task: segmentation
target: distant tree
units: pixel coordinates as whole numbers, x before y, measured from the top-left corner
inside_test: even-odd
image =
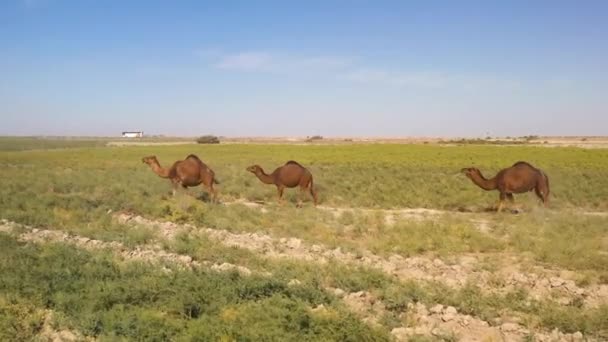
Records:
[[[196,142],[200,144],[219,144],[220,142],[219,138],[213,135],[205,135],[196,139]]]
[[[322,140],[323,138],[322,136],[318,135],[313,135],[315,136],[307,137],[307,142],[311,142],[317,140]]]

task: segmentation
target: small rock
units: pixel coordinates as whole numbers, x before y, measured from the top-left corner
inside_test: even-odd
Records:
[[[416,309],[416,313],[421,316],[427,316],[429,312],[425,305],[421,303],[416,303],[415,307]]]
[[[442,262],[441,260],[437,258],[433,260],[433,265],[437,266],[435,267],[440,267],[444,266],[443,260]]]
[[[398,327],[400,328],[395,328],[391,330],[391,335],[393,335],[397,341],[407,341],[409,337],[411,334],[411,329],[402,327]]]
[[[519,273],[514,273],[512,276],[512,280],[516,283],[521,283],[526,284],[528,283],[528,279],[525,274]]]
[[[551,287],[557,287],[562,286],[565,282],[564,280],[558,277],[553,277],[551,278],[550,279],[550,283]]]
[[[310,250],[315,253],[320,253],[322,251],[322,247],[316,244],[311,246]]]
[[[446,307],[443,311],[444,313],[449,314],[456,315],[457,313],[457,309],[452,306],[450,306]]]
[[[500,328],[502,330],[500,331],[509,332],[515,332],[519,330],[520,328],[520,326],[518,324],[514,323],[503,323]]]
[[[345,291],[339,288],[337,288],[333,290],[335,296],[336,295],[338,297],[343,297],[345,295]]]
[[[357,291],[359,292],[355,292],[350,295],[354,297],[363,298],[367,296],[365,295],[367,295],[365,291]]]
[[[72,332],[67,330],[63,330],[59,332],[58,335],[55,339],[56,340],[64,342],[73,341],[77,341],[78,339],[78,337]]]
[[[443,305],[439,304],[436,305],[430,308],[430,312],[435,314],[439,314],[442,313],[443,309]]]
[[[442,336],[446,336],[450,334],[449,333],[442,329],[438,328],[434,328],[431,330],[431,334],[438,337]]]
[[[422,326],[418,326],[414,328],[414,333],[417,335],[427,335],[429,332],[428,328]]]
[[[180,257],[179,255],[179,260],[182,262],[188,264],[186,263],[191,263],[192,261],[192,257],[190,256],[185,255],[181,255]]]
[[[314,312],[325,312],[326,310],[325,306],[322,304],[321,304],[311,310]]]
[[[580,295],[585,292],[584,291],[584,290],[580,288],[572,281],[567,281],[565,285],[565,288],[570,292],[574,294]]]
[[[584,336],[583,335],[580,331],[578,331],[574,333],[573,332],[572,337],[573,341],[583,341]]]
[[[442,315],[441,318],[444,322],[448,322],[454,320],[456,316],[455,314],[446,313]]]
[[[300,283],[302,282],[297,279],[293,279],[288,282],[288,286],[296,286],[302,284]]]

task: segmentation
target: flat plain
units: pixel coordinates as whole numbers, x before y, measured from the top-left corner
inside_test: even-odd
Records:
[[[608,149],[519,144],[348,142],[334,143],[237,143],[213,145],[142,145],[108,144],[108,139],[58,139],[0,138],[0,321],[1,340],[53,339],[74,340],[360,340],[608,340]],[[463,167],[476,166],[488,177],[522,159],[547,172],[551,186],[550,208],[543,208],[532,193],[515,195],[518,212],[491,212],[499,193],[482,191],[458,171]],[[192,153],[197,154],[217,174],[220,203],[212,203],[200,186],[171,195],[169,181],[157,177],[140,159],[155,154],[163,167]],[[302,208],[296,208],[297,190],[286,190],[286,204],[277,204],[275,187],[263,184],[244,168],[259,163],[268,173],[288,160],[296,160],[311,170],[321,203],[315,208],[308,199]]]

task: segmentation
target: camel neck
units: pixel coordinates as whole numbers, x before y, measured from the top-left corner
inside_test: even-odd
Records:
[[[481,188],[485,190],[494,190],[497,188],[497,184],[496,179],[495,177],[491,179],[486,179],[480,172],[478,175],[476,174],[473,175],[472,181]]]
[[[261,181],[266,184],[274,184],[274,177],[265,173],[263,170],[260,170],[260,171],[256,173],[256,175],[260,180]]]
[[[150,166],[154,173],[163,178],[168,178],[169,176],[169,170],[162,167],[160,165],[157,160],[156,162],[151,163]]]

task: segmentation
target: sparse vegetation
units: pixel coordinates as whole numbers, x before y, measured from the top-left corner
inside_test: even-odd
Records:
[[[219,245],[201,233],[183,233],[170,241],[150,227],[117,223],[111,214],[124,211],[158,219],[237,232],[262,232],[276,238],[299,238],[305,243],[337,248],[365,257],[365,250],[387,259],[395,254],[405,257],[422,256],[446,260],[475,255],[489,268],[504,255],[519,255],[530,263],[575,273],[580,287],[608,283],[608,257],[605,253],[608,217],[583,213],[608,211],[608,151],[603,149],[555,148],[466,144],[461,146],[368,144],[327,146],[319,145],[219,145],[103,147],[99,144],[68,149],[41,150],[41,141],[22,144],[39,147],[24,149],[19,140],[3,141],[0,175],[0,218],[106,241],[119,241],[128,248],[157,244],[169,251],[188,255],[199,261],[229,262],[272,274],[270,278],[257,275],[248,278],[229,273],[181,270],[172,265],[146,266],[121,260],[108,252],[88,252],[63,244],[24,244],[0,232],[0,340],[28,340],[39,333],[44,309],[56,311],[58,325],[92,336],[109,338],[184,339],[198,335],[213,340],[224,338],[291,340],[299,339],[352,340],[386,340],[392,328],[406,323],[401,315],[410,303],[453,305],[460,312],[491,321],[498,316],[515,316],[535,328],[606,336],[605,306],[590,309],[575,302],[565,307],[549,297],[534,301],[517,290],[494,296],[473,285],[456,289],[430,281],[403,282],[376,270],[334,263],[323,265],[302,260],[270,260],[248,250]],[[553,195],[550,210],[539,208],[532,194],[515,196],[526,211],[520,215],[487,213],[483,210],[494,203],[496,194],[480,191],[458,172],[462,167],[475,166],[492,173],[519,160],[526,160],[543,169],[550,177]],[[220,205],[197,200],[200,189],[185,191],[172,198],[170,184],[153,175],[141,161],[142,156],[155,154],[162,160],[180,160],[194,152],[209,161],[222,182],[219,189]],[[244,170],[250,164],[282,165],[288,159],[298,159],[314,173],[322,208],[314,209],[309,201],[302,210],[294,208],[298,193],[286,191],[287,205],[276,205],[276,190],[262,185]],[[387,317],[382,318],[382,327],[374,328],[364,323],[327,289],[331,286],[348,291],[368,291],[387,304]],[[399,208],[446,209],[441,214],[404,214]],[[225,204],[236,200],[260,201],[264,210],[243,204]],[[324,313],[312,313],[311,308],[324,304]],[[293,287],[286,284],[297,278],[301,284]],[[499,278],[493,280],[498,287],[504,280]]]

